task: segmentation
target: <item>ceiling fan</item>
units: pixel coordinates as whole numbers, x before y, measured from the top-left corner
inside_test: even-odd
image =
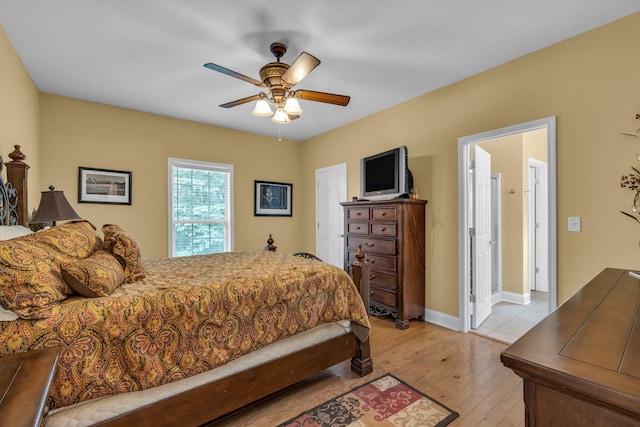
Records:
[[[263,92],[252,96],[221,104],[220,107],[231,108],[248,102],[257,101],[255,108],[252,113],[257,116],[273,116],[272,121],[282,124],[288,123],[293,119],[298,118],[303,111],[300,106],[298,99],[320,102],[343,106],[347,105],[350,100],[349,96],[306,90],[293,90],[294,86],[298,83],[320,64],[320,60],[306,52],[302,52],[291,65],[280,62],[280,58],[285,54],[287,48],[284,43],[275,42],[270,45],[270,51],[277,60],[264,65],[260,70],[260,81],[233,71],[219,65],[207,62],[204,67],[247,82],[259,87],[267,89],[267,93]],[[270,104],[276,108],[275,116],[271,109]]]

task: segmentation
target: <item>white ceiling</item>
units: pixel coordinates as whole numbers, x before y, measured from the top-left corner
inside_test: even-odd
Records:
[[[285,41],[290,48],[282,61],[290,64],[301,51],[307,51],[323,62],[295,88],[350,95],[351,103],[346,107],[301,100],[304,113],[301,118],[281,127],[282,138],[296,140],[306,139],[511,60],[640,10],[639,0],[405,0],[401,1],[361,0],[289,1],[133,0],[0,0],[0,21],[39,90],[80,99],[277,137],[279,127],[268,119],[251,115],[254,102],[224,110],[217,105],[259,93],[258,87],[202,67],[209,61],[259,80],[259,68],[274,59],[268,48],[273,41]]]

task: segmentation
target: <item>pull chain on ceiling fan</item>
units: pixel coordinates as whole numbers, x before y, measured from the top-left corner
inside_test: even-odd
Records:
[[[252,114],[259,116],[273,116],[272,119],[275,123],[284,124],[298,118],[303,111],[299,103],[299,99],[345,106],[351,101],[349,96],[306,90],[293,90],[294,86],[298,83],[320,64],[320,60],[306,52],[302,52],[291,65],[279,61],[286,52],[286,44],[276,42],[271,44],[270,49],[276,60],[263,66],[260,70],[260,81],[212,63],[205,63],[204,67],[247,82],[259,87],[267,89],[267,93],[261,92],[255,95],[222,104],[219,107],[229,108],[244,104],[248,102],[257,101]],[[276,110],[275,115],[271,108],[272,104]]]

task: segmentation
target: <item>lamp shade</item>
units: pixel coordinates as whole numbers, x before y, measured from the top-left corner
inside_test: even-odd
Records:
[[[284,112],[282,108],[278,108],[275,114],[272,118],[271,120],[276,123],[281,124],[286,124],[290,122],[291,121],[287,113]]]
[[[303,111],[297,99],[295,98],[288,98],[286,102],[284,107],[284,111],[288,114],[298,115],[302,114]]]
[[[39,223],[52,222],[55,226],[55,222],[61,220],[68,220],[81,219],[81,218],[70,205],[63,193],[64,192],[59,190],[55,191],[53,186],[49,186],[50,191],[42,191],[41,200],[37,212],[31,220],[30,223]]]
[[[252,112],[253,115],[260,116],[271,116],[273,113],[267,101],[263,99],[259,100],[258,100],[254,109]]]

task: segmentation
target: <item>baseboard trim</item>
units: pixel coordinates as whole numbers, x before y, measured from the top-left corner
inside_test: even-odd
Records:
[[[518,304],[523,305],[527,305],[531,302],[531,298],[530,291],[524,294],[520,294],[509,292],[501,291],[501,300]]]
[[[452,316],[448,314],[429,309],[425,309],[424,319],[429,322],[452,330],[459,331],[460,322],[458,317]]]

